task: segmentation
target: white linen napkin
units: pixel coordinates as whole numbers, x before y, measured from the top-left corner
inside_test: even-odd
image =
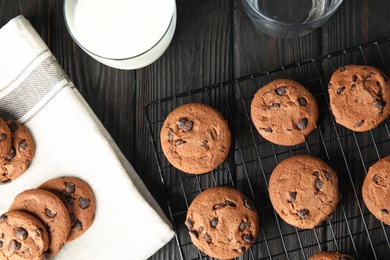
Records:
[[[10,183],[0,186],[0,214],[6,212],[16,195],[26,189],[35,188],[45,181],[59,176],[75,176],[83,179],[91,186],[95,194],[96,204],[96,211],[94,223],[82,236],[64,246],[55,259],[145,259],[152,255],[172,238],[174,233],[168,220],[131,165],[123,155],[106,130],[62,69],[46,45],[28,21],[21,14],[0,28],[0,116],[5,119],[13,119],[25,124],[31,132],[36,145],[36,154],[29,168],[21,177]]]

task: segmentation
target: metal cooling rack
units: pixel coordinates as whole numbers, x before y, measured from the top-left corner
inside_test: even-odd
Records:
[[[373,217],[362,202],[361,187],[368,168],[378,160],[390,154],[390,118],[372,130],[362,133],[356,133],[336,124],[330,110],[327,87],[331,74],[340,66],[351,64],[363,64],[372,65],[390,74],[390,37],[339,51],[322,57],[288,65],[158,100],[145,104],[145,115],[150,132],[152,144],[161,180],[166,192],[167,208],[176,233],[177,248],[183,260],[194,259],[211,259],[192,244],[184,223],[188,206],[201,191],[212,186],[223,185],[234,187],[253,199],[258,210],[260,221],[260,232],[254,246],[237,259],[307,259],[316,252],[323,250],[335,250],[349,254],[357,259],[390,259],[390,228]],[[267,187],[270,174],[277,164],[284,159],[297,154],[309,154],[317,156],[329,164],[338,174],[341,200],[331,218],[312,230],[302,230],[288,225],[274,211],[269,200]],[[190,175],[177,170],[170,165],[162,152],[159,137],[160,130],[167,115],[178,106],[190,102],[203,102],[219,110],[228,122],[233,135],[232,146],[228,157],[224,163],[210,173],[199,175]],[[252,97],[257,90],[272,80],[282,77],[293,79],[307,87],[317,100],[320,112],[318,126],[308,137],[305,143],[290,147],[285,147],[272,144],[261,137],[252,124],[249,114]]]

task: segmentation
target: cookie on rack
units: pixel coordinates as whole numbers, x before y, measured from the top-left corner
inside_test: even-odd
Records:
[[[379,220],[388,225],[390,225],[390,199],[389,201],[390,193],[390,154],[375,163],[370,167],[363,183],[362,190],[362,194],[363,200],[366,206],[371,213]]]
[[[336,173],[332,168],[319,158],[309,155],[297,155],[286,159],[277,165],[270,176],[269,185],[269,194],[271,202],[275,210],[282,219],[290,225],[303,229],[311,229],[318,225],[328,217],[335,209],[339,201],[338,181],[338,177]]]
[[[11,146],[7,154],[6,159],[0,166],[2,173],[0,178],[0,182],[4,183],[8,183],[16,179],[22,175],[28,168],[32,160],[35,153],[35,145],[32,136],[27,128],[23,125],[17,122],[13,121],[6,121],[11,134]]]
[[[325,251],[317,253],[309,258],[309,260],[354,260],[352,259],[354,258],[349,255],[334,251]]]
[[[279,145],[288,146],[296,145],[304,142],[306,137],[311,131],[317,127],[318,114],[319,114],[316,100],[313,96],[304,86],[297,82],[289,79],[276,79],[259,89],[255,94],[251,104],[251,118],[254,125],[261,136],[265,139],[271,142]]]
[[[59,197],[66,207],[68,211],[71,222],[71,229],[67,241],[68,242],[72,241],[80,236],[87,231],[94,221],[95,211],[95,201],[94,194],[90,186],[84,181],[75,177],[61,177],[57,178],[51,179],[37,187],[40,189],[47,190]]]
[[[358,132],[363,132],[374,128],[383,121],[389,117],[390,113],[390,82],[388,77],[381,71],[375,67],[363,65],[351,65],[338,68],[333,74],[330,80],[328,87],[331,111],[337,123],[351,130]]]
[[[49,233],[50,242],[48,252],[50,258],[53,258],[61,249],[67,240],[71,226],[69,215],[65,206],[57,196],[48,191],[40,189],[29,189],[31,190],[26,190],[17,195],[14,200],[9,209],[9,211],[15,211],[13,210],[23,211],[37,217],[45,226]]]
[[[37,260],[46,259],[46,251],[49,246],[49,236],[45,227],[41,221],[32,215],[21,211],[10,211],[0,215],[0,229],[1,233],[0,248],[0,259],[26,259]]]
[[[172,111],[167,117],[162,127],[160,134],[160,139],[163,152],[169,162],[176,168],[184,172],[192,174],[201,174],[206,173],[214,169],[224,161],[229,152],[231,141],[231,134],[227,122],[217,110],[205,104],[199,103],[189,103],[181,106]]]
[[[189,230],[189,234],[194,245],[209,256],[221,259],[228,259],[236,257],[242,254],[249,249],[256,240],[259,230],[259,225],[257,212],[254,205],[249,198],[234,188],[218,186],[207,189],[199,194],[192,202],[188,209],[186,217],[185,224]]]

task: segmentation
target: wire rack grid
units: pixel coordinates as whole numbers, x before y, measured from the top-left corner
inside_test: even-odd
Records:
[[[345,252],[357,259],[388,259],[390,254],[389,227],[379,221],[367,210],[362,199],[361,188],[365,175],[372,164],[390,153],[390,118],[383,122],[373,130],[361,133],[351,131],[335,123],[329,105],[329,98],[327,94],[327,85],[332,74],[339,67],[350,64],[365,64],[374,66],[389,74],[390,70],[390,37],[346,49],[313,59],[288,65],[169,97],[150,102],[145,105],[145,115],[155,156],[160,178],[166,192],[167,209],[174,228],[178,251],[183,260],[194,259],[211,259],[192,244],[184,222],[189,204],[200,192],[212,186],[223,185],[237,188],[255,202],[260,221],[260,233],[252,247],[237,259],[307,259],[316,252],[328,250]],[[340,201],[332,216],[314,229],[306,230],[293,227],[284,222],[275,212],[268,197],[268,181],[272,171],[280,161],[297,154],[310,154],[318,157],[326,162],[337,172],[339,179]],[[232,134],[232,146],[226,161],[211,172],[203,175],[192,175],[179,171],[169,164],[162,151],[159,138],[160,130],[167,115],[178,106],[191,102],[200,102],[208,104],[220,111],[229,124]],[[318,127],[307,138],[305,143],[289,147],[275,145],[262,138],[252,124],[249,113],[251,100],[258,89],[276,78],[290,78],[303,84],[315,97],[319,107],[319,116]]]

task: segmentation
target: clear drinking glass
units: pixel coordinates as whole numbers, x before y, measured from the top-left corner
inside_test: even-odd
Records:
[[[173,37],[176,25],[176,5],[175,0],[64,0],[64,12],[65,22],[72,38],[85,52],[98,61],[108,66],[120,69],[136,69],[144,67],[156,61],[167,49]]]
[[[286,38],[302,36],[310,32],[324,24],[337,9],[344,0],[241,0],[244,9],[254,25],[264,32],[275,37],[286,37]]]

